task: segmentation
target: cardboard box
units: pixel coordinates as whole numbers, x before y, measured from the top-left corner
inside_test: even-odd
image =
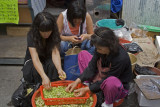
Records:
[[[28,26],[7,26],[7,35],[12,36],[27,36],[27,34],[30,29],[30,27]]]
[[[136,87],[137,98],[138,100],[139,106],[144,107],[160,107],[160,99],[152,100],[148,100],[143,94],[138,87],[137,85]],[[158,77],[158,76],[144,75],[139,75],[135,78],[139,79],[142,78],[154,77]]]
[[[21,5],[18,7],[19,15],[19,24],[32,24],[32,20],[31,11],[29,7],[27,6],[29,5]]]
[[[28,4],[28,0],[18,0],[18,4]]]
[[[155,43],[157,49],[159,54],[160,54],[160,36],[156,36]]]

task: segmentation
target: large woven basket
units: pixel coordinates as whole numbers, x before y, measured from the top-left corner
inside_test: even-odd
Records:
[[[135,67],[135,63],[136,65],[137,60],[136,56],[134,54],[128,53],[131,61],[132,69],[132,73]]]

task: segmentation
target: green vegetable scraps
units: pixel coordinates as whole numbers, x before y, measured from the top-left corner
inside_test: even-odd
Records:
[[[72,104],[68,105],[70,104],[66,105],[51,105],[49,106],[45,105],[45,104],[41,97],[37,97],[35,100],[36,107],[91,107],[93,103],[93,98],[92,97],[88,98],[85,104]]]
[[[62,86],[57,86],[59,87],[52,87],[51,90],[49,90],[43,89],[43,93],[45,98],[63,98],[70,97],[74,97],[74,94],[72,93],[67,93],[65,90],[66,87]],[[53,105],[49,106],[45,105],[44,101],[42,100],[41,95],[39,98],[38,96],[35,100],[36,107],[91,107],[93,103],[93,99],[92,97],[88,98],[85,104],[75,104],[61,105]]]
[[[27,92],[26,96],[28,96],[33,90],[34,89],[30,88],[26,90],[28,91]]]
[[[49,90],[43,89],[44,98],[61,98],[74,97],[74,93],[67,93],[65,90],[66,87],[62,86],[57,86],[59,87],[53,87]]]

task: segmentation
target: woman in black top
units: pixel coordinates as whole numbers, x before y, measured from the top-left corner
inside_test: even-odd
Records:
[[[119,39],[115,36],[114,32],[108,28],[103,28],[103,27],[95,30],[95,35],[94,33],[91,37],[91,44],[95,46],[96,47],[96,51],[88,65],[88,66],[84,71],[79,78],[72,83],[67,86],[66,91],[71,93],[74,89],[74,92],[76,97],[77,96],[82,96],[88,91],[92,91],[90,92],[97,93],[102,92],[104,97],[104,101],[105,101],[101,106],[105,105],[105,107],[112,107],[114,102],[119,99],[123,98],[127,95],[129,88],[129,80],[130,82],[132,76],[131,65],[130,59],[127,53],[119,43]],[[85,81],[91,81],[90,85],[84,88],[82,88],[75,90],[75,86],[76,87],[78,83],[81,83]],[[83,50],[81,55],[82,57],[83,52]],[[85,53],[83,57],[85,57]]]
[[[30,83],[37,83],[42,82],[42,85],[47,89],[49,89],[51,84],[50,85],[50,81],[54,81],[59,80],[59,78],[63,80],[64,79],[66,78],[66,74],[65,73],[62,69],[61,64],[61,60],[59,50],[61,40],[60,39],[60,35],[58,31],[58,29],[55,18],[49,13],[45,12],[41,12],[37,14],[33,22],[31,29],[28,34],[27,37],[27,49],[26,53],[24,66],[22,70],[23,72],[23,76],[25,80],[26,81]]]

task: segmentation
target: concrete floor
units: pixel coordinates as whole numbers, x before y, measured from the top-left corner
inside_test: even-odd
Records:
[[[23,60],[25,56],[26,46],[26,36],[13,37],[11,36],[4,35],[2,36],[1,34],[0,39],[0,50],[1,48],[0,55],[0,89],[0,107],[13,107],[11,103],[11,97],[14,92],[18,87],[21,83],[20,80],[22,77],[22,71],[21,73],[22,66],[17,66],[20,61],[21,65],[23,64]],[[11,64],[13,65],[9,65],[9,63]]]
[[[13,93],[20,84],[20,79],[22,78],[22,74],[21,70],[22,66],[0,66],[0,82],[1,80],[0,85],[0,107],[7,107],[10,105],[11,97]],[[13,106],[9,106],[11,107],[13,107]]]
[[[0,107],[8,107],[8,106],[12,107],[10,101],[11,101],[11,97],[13,93],[18,87],[20,84],[20,79],[22,78],[22,74],[21,70],[22,66],[13,65],[9,65],[5,66],[4,65],[0,65],[0,99]],[[24,58],[25,54],[26,41],[26,37],[14,37],[6,36],[4,37],[0,37],[0,44],[1,50],[0,59],[1,59],[3,55],[3,57],[10,58],[10,60],[14,60],[12,59],[13,57],[15,58],[17,57],[18,59],[19,55],[21,55],[20,57],[23,58]],[[125,100],[119,107],[139,107],[137,100],[137,98],[136,94],[135,94],[133,89],[134,87],[133,83],[132,85],[131,83],[132,91],[131,89],[130,94]],[[4,43],[1,43],[2,42]]]

